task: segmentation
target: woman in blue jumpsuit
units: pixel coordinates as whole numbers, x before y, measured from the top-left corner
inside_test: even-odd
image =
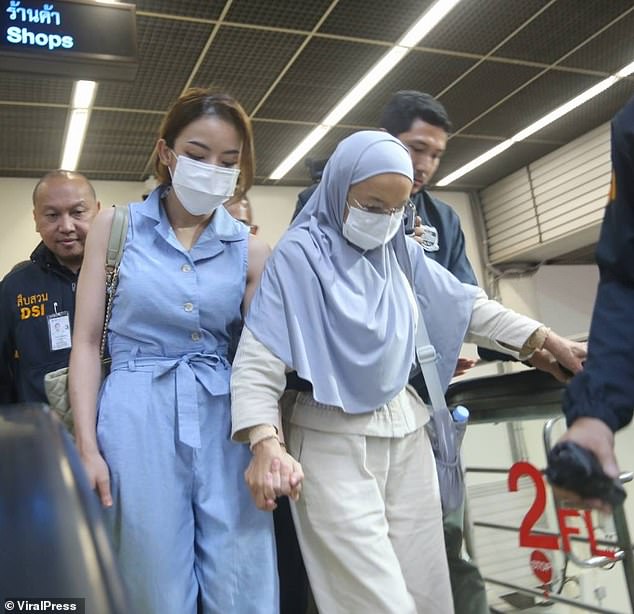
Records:
[[[90,233],[78,288],[77,309],[71,364],[70,389],[76,427],[77,445],[90,480],[99,492],[134,613],[276,613],[278,601],[274,540],[270,515],[257,510],[242,477],[250,459],[249,450],[230,442],[230,358],[241,328],[242,316],[257,283],[269,249],[220,206],[233,194],[239,174],[238,193],[245,193],[253,179],[253,150],[250,124],[240,105],[230,97],[192,89],[176,102],[163,122],[157,147],[156,168],[161,185],[143,202],[129,205],[129,225],[109,329],[109,347],[112,358],[112,370],[98,393],[99,369],[98,349],[104,315],[105,255],[113,211],[104,212]]]

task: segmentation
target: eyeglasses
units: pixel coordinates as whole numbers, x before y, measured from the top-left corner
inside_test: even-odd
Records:
[[[371,205],[363,204],[356,200],[357,199],[352,199],[353,206],[347,201],[348,207],[352,206],[356,208],[370,213],[384,215],[392,215],[403,211],[410,201],[409,200],[405,201],[400,205],[398,207],[389,209],[385,209],[379,205]]]

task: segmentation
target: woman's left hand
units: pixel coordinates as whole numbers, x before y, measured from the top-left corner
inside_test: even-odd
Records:
[[[301,483],[303,479],[303,473],[300,464],[284,450],[276,438],[270,438],[257,443],[253,448],[253,457],[245,473],[245,479],[258,508],[267,511],[273,511],[277,506],[275,499],[279,496],[289,495],[292,499],[297,500],[301,491]]]

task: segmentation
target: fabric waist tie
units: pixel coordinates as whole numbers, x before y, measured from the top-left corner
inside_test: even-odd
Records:
[[[153,375],[157,379],[166,375],[175,369],[176,391],[175,396],[179,441],[184,444],[193,448],[201,448],[201,440],[197,393],[197,381],[212,395],[221,395],[229,393],[229,377],[221,372],[230,370],[230,364],[225,358],[213,353],[192,353],[177,357],[165,357],[151,356],[137,357],[138,350],[134,351],[123,361],[120,356],[113,358],[112,370],[127,369],[131,371],[151,367]]]

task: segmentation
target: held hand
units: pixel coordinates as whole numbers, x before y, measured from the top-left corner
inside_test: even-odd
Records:
[[[85,469],[91,488],[96,490],[101,502],[104,507],[108,507],[112,506],[112,501],[110,485],[109,469],[104,459],[98,451],[86,454],[82,454],[81,459]]]
[[[301,491],[301,487],[304,475],[300,464],[285,450],[285,446],[282,445],[283,453],[279,466],[279,478],[276,474],[277,466],[272,466],[271,470],[273,473],[273,479],[274,489],[277,485],[276,491],[278,495],[288,495],[293,501],[298,501]]]
[[[558,362],[574,374],[579,373],[583,368],[583,362],[587,355],[587,344],[573,341],[563,338],[551,331],[548,335],[544,344],[543,349],[551,353]]]
[[[277,507],[275,500],[278,496],[288,495],[295,500],[299,497],[303,475],[300,464],[291,457],[281,446],[276,437],[262,441],[253,447],[253,457],[245,473],[245,479],[258,508],[267,511],[271,511]]]
[[[462,375],[472,368],[479,362],[475,359],[460,357],[458,360],[454,373],[454,377]]]
[[[422,245],[423,240],[422,237],[423,233],[422,220],[420,216],[416,216],[415,221],[414,232],[412,238]]]
[[[572,441],[594,453],[604,471],[609,477],[616,478],[620,473],[614,452],[614,436],[612,431],[602,420],[588,417],[581,417],[576,420],[559,441]],[[553,488],[555,495],[561,499],[575,504],[608,511],[608,507],[601,500],[582,500],[577,494],[558,488]]]
[[[551,353],[546,350],[536,350],[527,362],[534,367],[540,370],[550,374],[558,381],[562,383],[567,383],[572,377],[562,369],[559,363]]]

